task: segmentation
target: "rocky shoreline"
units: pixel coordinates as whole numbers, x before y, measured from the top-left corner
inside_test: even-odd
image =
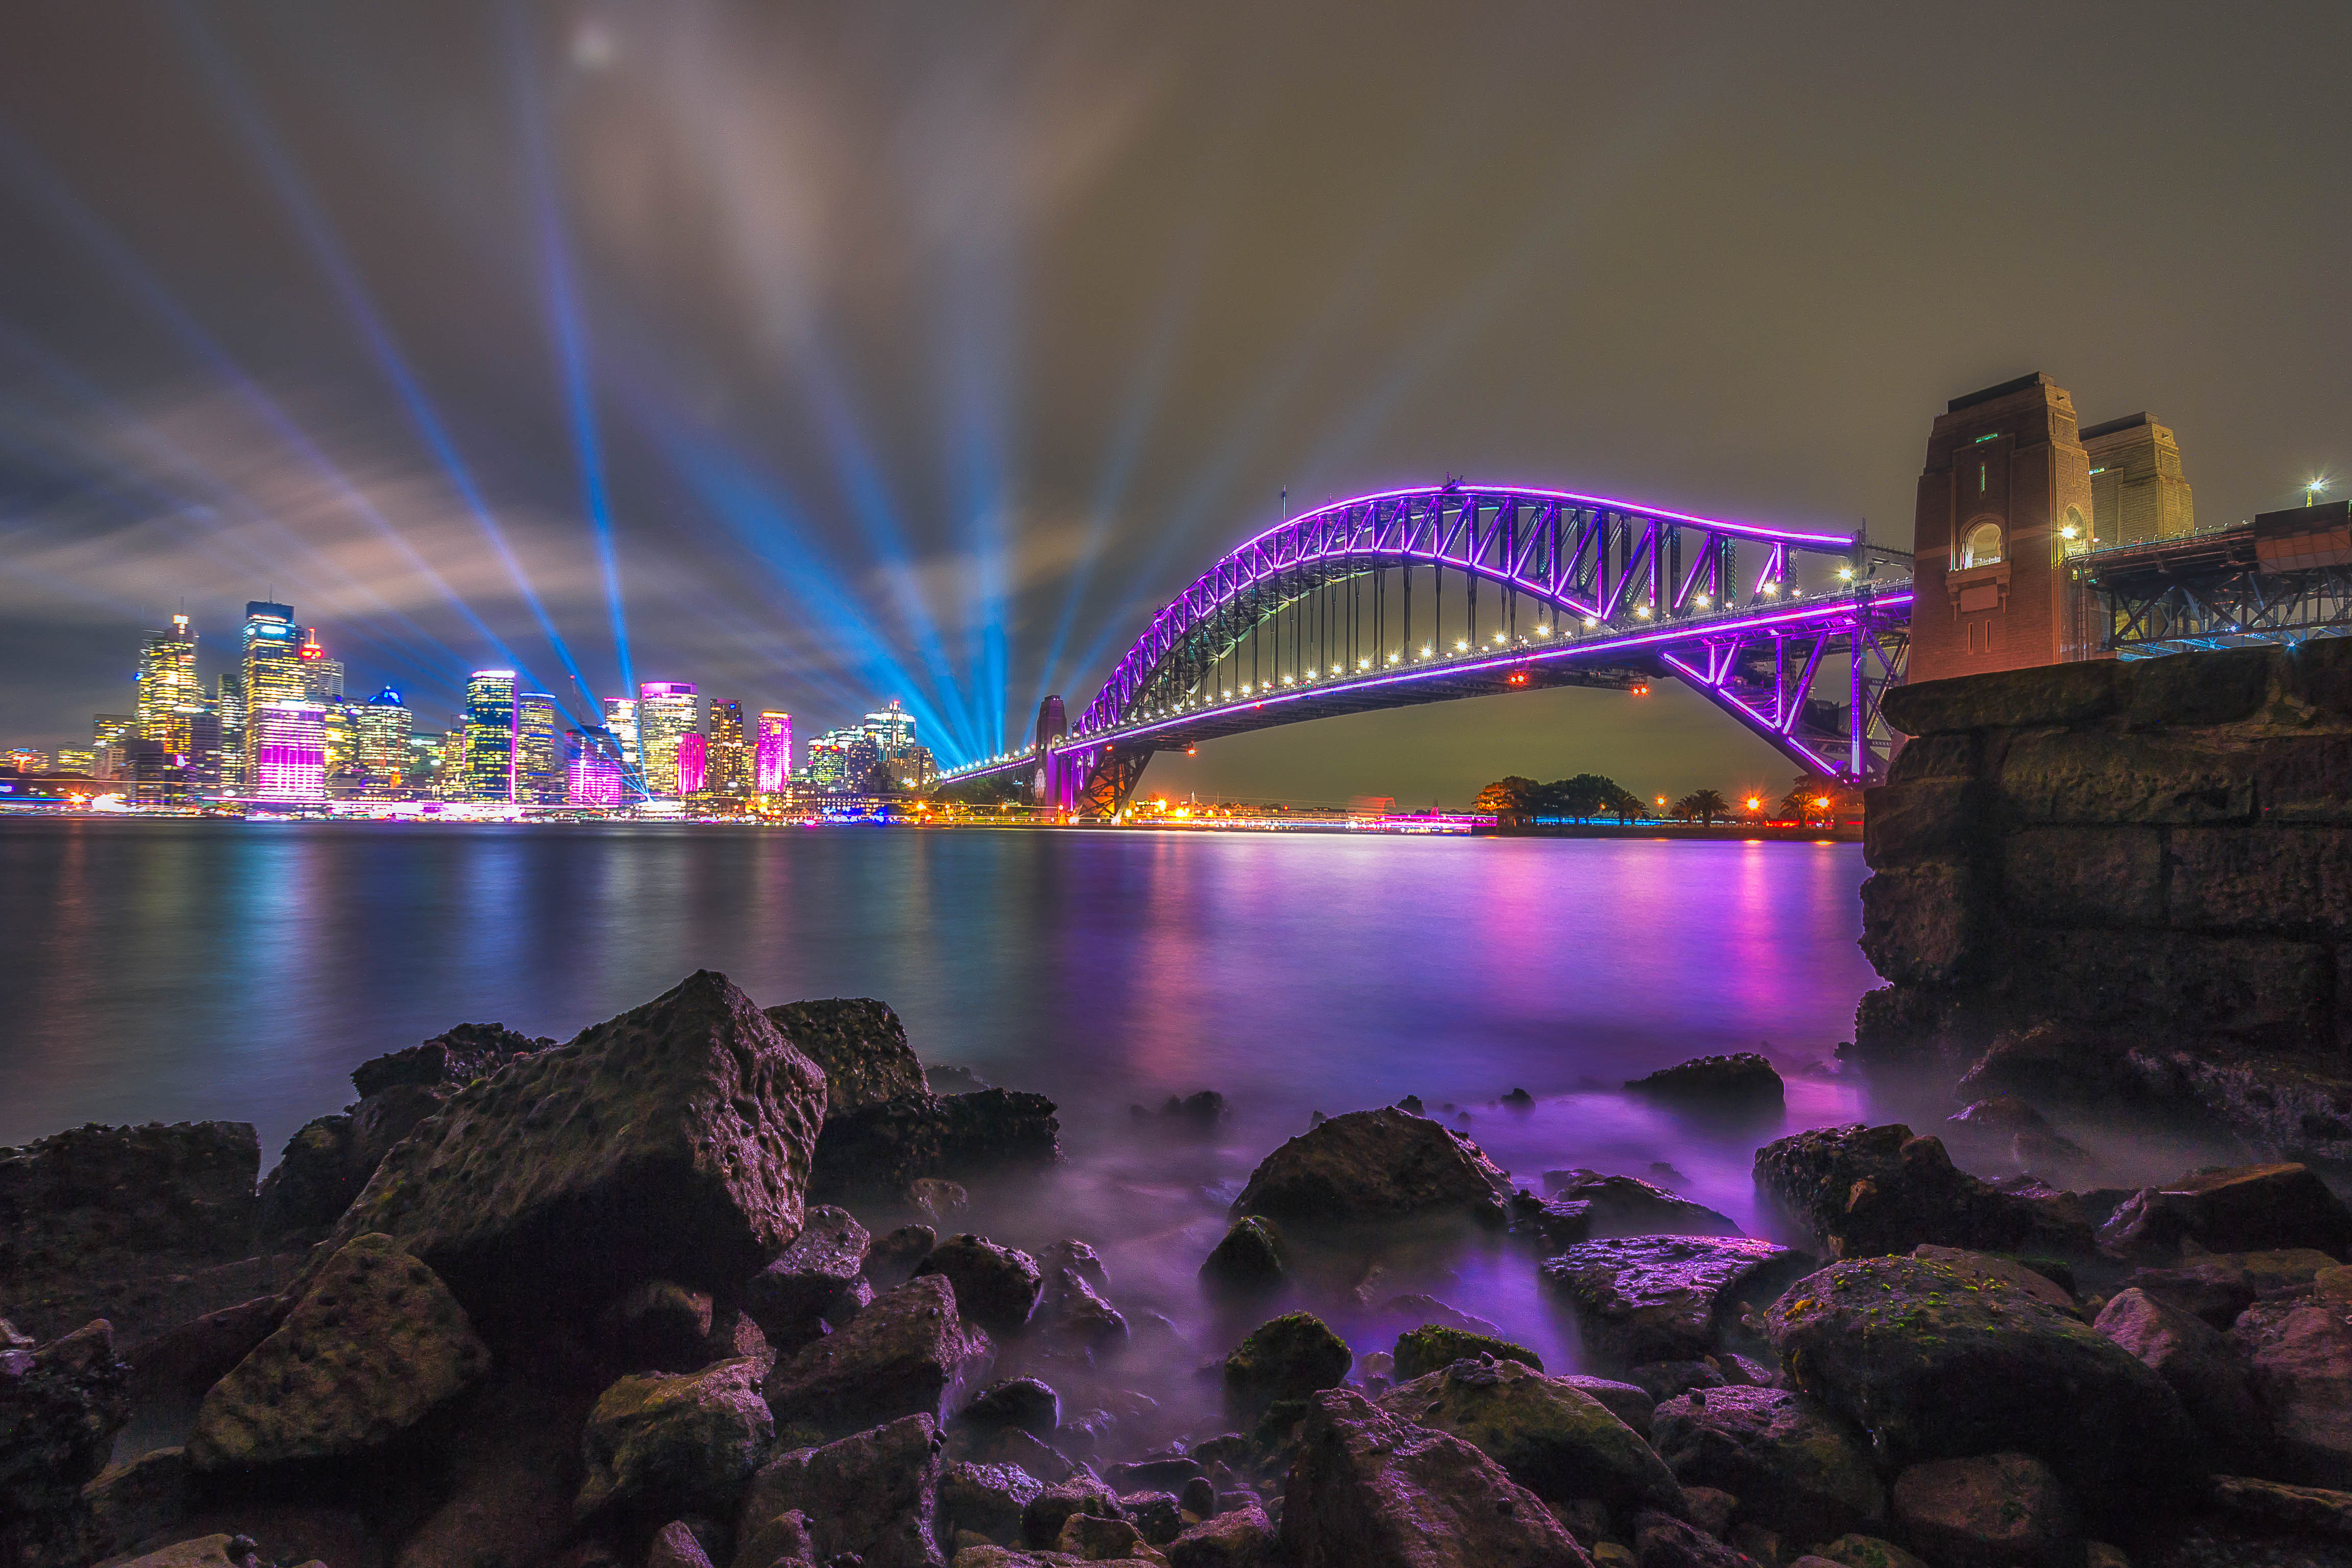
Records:
[[[1207,1344],[1122,1296],[1092,1237],[1018,1248],[962,1227],[969,1191],[1053,1165],[1061,1132],[1051,1100],[926,1074],[890,1009],[866,999],[759,1005],[708,971],[564,1045],[473,1025],[358,1068],[354,1105],[301,1128],[265,1181],[252,1129],[224,1122],[72,1130],[0,1157],[0,1564],[287,1568],[929,1568],[1134,1562],[1192,1568],[1354,1568],[1599,1564],[1606,1568],[2192,1568],[2352,1562],[2352,1214],[2314,1171],[2291,1163],[2195,1171],[2158,1187],[2065,1192],[2030,1178],[1984,1182],[1903,1126],[1826,1128],[1759,1148],[1756,1185],[1789,1220],[1788,1247],[1640,1176],[1569,1168],[1524,1185],[1414,1102],[1326,1117],[1260,1162],[1201,1266],[1201,1289],[1246,1331]],[[1493,1325],[1429,1296],[1392,1296],[1393,1348],[1360,1352],[1281,1293],[1336,1247],[1358,1262],[1444,1232],[1521,1255],[1599,1374],[1559,1374]],[[1628,1088],[1701,1115],[1780,1106],[1780,1082],[1760,1058],[1692,1062]],[[1205,1092],[1139,1124],[1213,1127],[1223,1106]],[[2035,1129],[2030,1106],[1972,1105],[1964,1126]]]

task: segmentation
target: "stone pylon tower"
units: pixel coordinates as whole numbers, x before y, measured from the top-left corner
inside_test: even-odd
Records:
[[[2094,500],[2088,465],[2069,394],[2039,373],[1953,399],[1933,426],[1918,489],[1914,546],[1916,559],[1908,678],[1912,681],[2050,664],[2087,657],[2082,596],[2071,584],[2066,556],[2089,543]]]

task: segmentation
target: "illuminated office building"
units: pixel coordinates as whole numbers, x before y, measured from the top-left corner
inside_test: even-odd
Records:
[[[862,727],[884,756],[894,755],[914,743],[916,728],[915,717],[905,711],[900,700],[893,699],[882,710],[866,714]]]
[[[640,684],[638,720],[640,751],[646,785],[652,795],[675,795],[680,794],[678,773],[678,743],[687,733],[699,731],[699,707],[696,686],[690,683],[652,682]]]
[[[749,792],[751,782],[751,758],[746,740],[741,701],[712,700],[709,706],[707,790],[716,794],[741,795]]]
[[[133,715],[99,713],[92,716],[93,750],[96,754],[96,773],[98,777],[110,778],[122,774],[128,763],[128,742],[136,736],[137,721]]]
[[[642,759],[639,748],[638,701],[633,698],[606,698],[603,703],[604,729],[613,735],[618,747],[625,773],[642,773]]]
[[[175,731],[185,742],[185,750],[178,754],[188,783],[192,787],[209,791],[220,788],[226,764],[222,725],[219,716],[210,706],[184,705],[176,715]]]
[[[254,788],[260,741],[256,716],[272,704],[302,703],[309,694],[300,655],[300,639],[290,605],[270,602],[248,602],[243,627],[239,663],[242,729],[239,776],[232,782],[242,787]]]
[[[465,730],[462,723],[444,732],[435,739],[436,757],[436,786],[433,798],[450,800],[464,798],[466,785]]]
[[[308,700],[322,703],[341,700],[344,695],[344,669],[341,662],[329,657],[318,639],[317,627],[305,628],[299,654]]]
[[[63,773],[78,773],[95,775],[96,764],[96,753],[94,750],[68,748],[59,750],[56,754],[55,764],[57,771]]]
[[[472,802],[513,804],[517,797],[516,763],[518,711],[516,674],[510,670],[479,670],[470,676],[467,690],[461,784],[463,798]]]
[[[232,775],[243,755],[245,719],[242,677],[241,670],[223,671],[217,679],[214,707],[221,721],[226,777]]]
[[[388,791],[401,786],[412,770],[410,745],[413,736],[413,716],[397,690],[387,687],[357,710],[357,745],[356,768],[373,790]]]
[[[196,668],[197,640],[187,615],[175,615],[168,630],[147,633],[141,645],[135,705],[138,735],[163,742],[167,752],[180,753],[188,750],[181,710],[203,707],[204,694]]]
[[[690,796],[703,794],[709,786],[709,741],[699,731],[690,731],[678,738],[677,749],[677,790],[681,796]]]
[[[928,792],[938,782],[938,768],[932,752],[923,745],[908,745],[887,760],[887,765],[892,777],[900,788],[916,793]]]
[[[561,805],[565,794],[563,755],[559,737],[558,710],[551,693],[522,693],[518,700],[516,728],[516,799],[520,804]]]
[[[256,800],[287,804],[320,803],[326,799],[325,713],[320,706],[299,700],[280,700],[255,705],[248,712],[248,736],[252,763],[249,794]]]
[[[572,805],[610,808],[624,803],[624,763],[618,737],[608,728],[591,728],[571,732],[568,744],[569,759],[568,795]]]
[[[783,791],[790,782],[792,768],[792,722],[790,714],[775,710],[763,711],[758,718],[755,759],[755,788],[759,794],[769,795]]]

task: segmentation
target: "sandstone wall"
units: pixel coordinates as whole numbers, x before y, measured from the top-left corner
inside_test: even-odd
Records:
[[[1888,693],[1886,720],[1911,739],[1867,800],[1863,949],[1889,985],[1864,997],[1855,1047],[1865,1062],[1912,1059],[1975,1068],[1983,1087],[2147,1098],[2212,1112],[2261,1150],[2352,1162],[2352,638],[2304,645],[2060,666],[1923,683]]]

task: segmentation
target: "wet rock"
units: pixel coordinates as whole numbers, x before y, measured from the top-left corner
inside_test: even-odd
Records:
[[[1434,1121],[1391,1108],[1335,1116],[1282,1145],[1257,1166],[1232,1211],[1236,1217],[1255,1215],[1287,1220],[1330,1224],[1454,1211],[1498,1219],[1510,1191],[1507,1175],[1471,1141]]]
[[[1393,1354],[1393,1374],[1401,1382],[1408,1382],[1462,1359],[1484,1357],[1527,1365],[1540,1373],[1544,1369],[1539,1355],[1532,1350],[1499,1338],[1434,1324],[1426,1324],[1400,1335]]]
[[[2295,1486],[2243,1476],[2216,1476],[2207,1498],[2211,1507],[2237,1521],[2269,1531],[2352,1543],[2352,1492]]]
[[[946,1456],[949,1462],[990,1466],[1009,1466],[1026,1472],[1044,1485],[1059,1485],[1085,1472],[1059,1449],[1019,1428],[978,1426],[958,1422],[949,1431]]]
[[[1704,1533],[1720,1538],[1727,1535],[1738,1500],[1729,1493],[1717,1489],[1696,1485],[1684,1487],[1686,1521]]]
[[[2314,1249],[2283,1249],[2239,1254],[2206,1254],[2183,1258],[2168,1267],[2142,1267],[2124,1279],[2122,1288],[2140,1289],[2151,1298],[2190,1313],[2216,1329],[2226,1330],[2262,1296],[2312,1283],[2321,1272],[2335,1266],[2333,1258]]]
[[[1798,1542],[1817,1542],[1885,1523],[1886,1500],[1867,1447],[1828,1411],[1804,1396],[1782,1390],[1727,1386],[1659,1405],[1651,1430],[1656,1450],[1682,1483],[1729,1491],[1740,1500],[1741,1515]]]
[[[1912,1257],[1948,1267],[1974,1279],[1995,1279],[2033,1296],[2063,1311],[2082,1315],[2074,1295],[2063,1283],[2013,1258],[1964,1249],[1923,1244],[1912,1249]]]
[[[1530,1231],[1556,1248],[1595,1238],[1654,1235],[1740,1236],[1741,1228],[1726,1215],[1635,1177],[1573,1169],[1543,1173],[1549,1198],[1537,1213],[1514,1226]]]
[[[73,1563],[89,1560],[93,1521],[81,1489],[101,1472],[115,1436],[129,1416],[125,1368],[116,1360],[111,1327],[101,1319],[43,1346],[0,1348],[0,1552],[26,1564]]]
[[[352,1117],[345,1112],[314,1118],[289,1139],[278,1163],[261,1182],[257,1202],[257,1231],[266,1243],[289,1237],[309,1238],[324,1233],[357,1196],[370,1172],[355,1170],[352,1157]]]
[[[1873,1128],[1854,1125],[1799,1133],[1767,1144],[1755,1155],[1754,1176],[1759,1188],[1810,1225],[1835,1257],[1855,1258],[1906,1252],[1922,1243],[1991,1252],[2081,1254],[2091,1250],[2089,1227],[2061,1201],[2004,1193],[1953,1166],[1939,1139],[1914,1136],[1900,1123]]]
[[[436,1270],[478,1318],[545,1320],[550,1311],[646,1278],[668,1278],[699,1289],[726,1290],[761,1270],[797,1236],[824,1090],[822,1077],[723,976],[704,970],[657,999],[585,1031],[569,1045],[523,1057],[460,1094],[391,1152],[334,1232],[337,1242],[373,1231],[392,1235]]]
[[[921,1213],[936,1224],[943,1224],[967,1212],[970,1207],[970,1192],[959,1183],[937,1177],[921,1177],[908,1183],[902,1198],[906,1205]]]
[[[711,1568],[710,1559],[690,1527],[684,1521],[674,1521],[656,1532],[646,1559],[646,1568]]]
[[[152,1450],[124,1463],[109,1466],[84,1487],[82,1494],[95,1529],[93,1539],[104,1551],[122,1551],[182,1524],[192,1513],[198,1500],[195,1478],[184,1447],[176,1446]]]
[[[1031,1330],[1037,1342],[1050,1352],[1086,1359],[1124,1344],[1130,1336],[1126,1318],[1097,1291],[1087,1274],[1076,1268],[1055,1267],[1047,1271]]]
[[[1899,1532],[1939,1568],[2072,1568],[2082,1561],[2074,1513],[2054,1475],[2041,1460],[2022,1453],[1997,1453],[1985,1456],[1933,1461],[1905,1469],[1893,1487],[1893,1509]]]
[[[919,1224],[898,1227],[873,1241],[863,1271],[885,1288],[904,1281],[938,1244],[937,1233],[931,1226]]]
[[[867,1568],[929,1568],[941,1560],[933,1527],[940,1510],[941,1439],[932,1420],[915,1414],[818,1447],[789,1450],[761,1466],[745,1490],[739,1520],[737,1563],[744,1568],[775,1560],[763,1554],[770,1542],[788,1539],[794,1514],[803,1520],[814,1563],[831,1563],[845,1559]]]
[[[1912,1553],[1885,1540],[1863,1534],[1849,1534],[1817,1548],[1820,1557],[1843,1568],[1927,1568],[1927,1564]]]
[[[2290,1299],[2257,1302],[2242,1315],[2227,1336],[2250,1364],[2253,1388],[2270,1419],[2282,1465],[2278,1479],[2330,1488],[2352,1488],[2352,1323],[2347,1303],[2341,1300]]]
[[[981,1374],[992,1351],[985,1335],[961,1323],[953,1289],[943,1276],[918,1278],[879,1297],[845,1327],[778,1361],[763,1388],[781,1429],[830,1439],[914,1414],[941,1420],[957,1405],[971,1380]]]
[[[1024,1509],[1044,1492],[1045,1485],[1018,1466],[955,1463],[946,1466],[938,1489],[941,1537],[951,1541],[958,1531],[970,1531],[1001,1544],[1014,1544],[1020,1538]]]
[[[959,1311],[964,1319],[1000,1335],[1014,1333],[1027,1322],[1038,1300],[1042,1277],[1036,1262],[1028,1254],[1001,1246],[982,1237],[966,1234],[949,1237],[930,1252],[914,1270],[914,1277],[942,1276],[952,1285]]]
[[[1697,1058],[1625,1082],[1624,1088],[1633,1093],[1682,1106],[1715,1110],[1761,1110],[1780,1108],[1784,1101],[1784,1081],[1765,1058],[1754,1052]]]
[[[2007,1138],[2024,1132],[2048,1131],[2047,1120],[2029,1102],[2015,1094],[2002,1093],[1974,1100],[1946,1120],[1972,1130]]]
[[[1374,1310],[1378,1321],[1400,1326],[1400,1331],[1416,1327],[1435,1326],[1499,1339],[1503,1337],[1499,1325],[1461,1311],[1437,1299],[1423,1293],[1412,1292],[1389,1297]]]
[[[2178,1250],[2185,1239],[2213,1252],[2307,1247],[2340,1257],[2352,1246],[2352,1213],[2307,1166],[2297,1163],[2241,1167],[2218,1167],[2191,1173],[2160,1188],[2143,1189],[2118,1209],[2098,1234],[2101,1244],[2126,1256],[2166,1255]]]
[[[1646,1363],[1629,1368],[1624,1376],[1656,1405],[1681,1398],[1695,1391],[1708,1391],[1732,1385],[1718,1360],[1711,1358]]]
[[[582,1436],[584,1479],[574,1510],[584,1519],[611,1509],[650,1519],[705,1511],[731,1516],[746,1484],[766,1458],[774,1435],[775,1420],[759,1393],[758,1363],[746,1357],[682,1376],[624,1376],[604,1391],[591,1412]]]
[[[1680,1520],[1652,1510],[1636,1517],[1633,1549],[1640,1568],[1759,1568],[1754,1561],[1713,1535]]]
[[[488,1077],[514,1060],[556,1046],[552,1038],[530,1037],[496,1024],[460,1024],[416,1047],[369,1059],[352,1071],[350,1079],[362,1098],[375,1097],[400,1087],[464,1086]]]
[[[443,1477],[428,1515],[405,1532],[391,1568],[472,1568],[478,1564],[525,1564],[543,1562],[576,1532],[573,1506],[583,1483],[583,1433],[593,1400],[588,1390],[550,1389],[514,1377],[485,1388],[468,1399],[463,1421],[437,1445]]]
[[[961,1419],[983,1425],[1015,1427],[1048,1438],[1060,1424],[1061,1405],[1059,1396],[1051,1386],[1034,1377],[1021,1377],[994,1384],[975,1395],[961,1412]]]
[[[1060,1158],[1055,1102],[1041,1095],[989,1089],[960,1096],[903,1095],[828,1117],[816,1152],[813,1194],[829,1201],[862,1194],[889,1195],[905,1192],[914,1181],[928,1178],[956,1179],[999,1170],[1044,1168]]]
[[[1534,1097],[1522,1088],[1514,1088],[1501,1097],[1500,1103],[1507,1108],[1519,1110],[1531,1110],[1535,1103]]]
[[[1655,1403],[1654,1397],[1631,1383],[1584,1374],[1559,1375],[1559,1380],[1599,1401],[1645,1442],[1649,1440]]]
[[[121,1563],[118,1568],[257,1568],[258,1560],[254,1543],[249,1537],[217,1532],[176,1542]]]
[[[1183,1510],[1197,1519],[1206,1520],[1216,1512],[1217,1493],[1213,1482],[1205,1474],[1185,1480],[1179,1495],[1180,1505]]]
[[[1259,1216],[1248,1216],[1235,1221],[1202,1265],[1200,1275],[1202,1280],[1213,1287],[1242,1291],[1269,1289],[1279,1282],[1284,1273],[1284,1260],[1279,1237],[1271,1223]]]
[[[2095,1319],[2095,1329],[2158,1372],[2173,1389],[2212,1451],[2259,1452],[2267,1447],[2264,1413],[2254,1394],[2245,1364],[2223,1334],[2192,1314],[2165,1304],[2133,1288],[2115,1295]]]
[[[2019,1289],[1921,1259],[1884,1258],[1840,1263],[1796,1283],[1767,1313],[1768,1331],[1796,1388],[1868,1432],[1882,1460],[1895,1466],[1999,1451],[2031,1452],[2054,1468],[2084,1500],[2098,1502],[2193,1482],[2200,1470],[2192,1432],[2177,1395],[2154,1370],[2078,1320]]]
[[[1182,1531],[1164,1548],[1170,1568],[1269,1568],[1276,1543],[1274,1527],[1264,1510],[1254,1503],[1205,1518]]]
[[[646,1280],[631,1288],[598,1315],[597,1329],[604,1351],[614,1367],[633,1371],[691,1372],[713,1359],[706,1352],[715,1320],[712,1298],[670,1280]]]
[[[802,1231],[776,1259],[752,1278],[742,1292],[743,1307],[772,1342],[781,1346],[798,1344],[815,1332],[815,1325],[866,1266],[870,1242],[868,1233],[848,1211],[829,1205],[808,1207]],[[923,1252],[930,1250],[929,1235],[923,1238]]]
[[[1399,1419],[1348,1390],[1332,1389],[1313,1397],[1286,1489],[1279,1537],[1294,1568],[1582,1568],[1589,1559],[1536,1495],[1518,1485],[1493,1460],[1462,1439]]]
[[[766,1008],[765,1015],[785,1039],[824,1071],[827,1079],[827,1117],[903,1096],[929,1093],[923,1070],[909,1045],[903,1024],[888,1005],[870,998],[838,998],[792,1003]]]
[[[1517,1363],[1460,1361],[1398,1386],[1377,1401],[1382,1410],[1422,1426],[1447,1432],[1472,1444],[1505,1468],[1514,1480],[1551,1503],[1597,1497],[1614,1510],[1653,1507],[1678,1512],[1683,1506],[1682,1487],[1659,1456],[1596,1399],[1566,1383],[1547,1377]]]
[[[1349,1347],[1318,1319],[1308,1313],[1294,1312],[1273,1319],[1252,1331],[1223,1363],[1223,1378],[1228,1406],[1242,1419],[1254,1420],[1286,1403],[1307,1400],[1318,1391],[1334,1387],[1345,1379],[1354,1361]]]
[[[1081,1512],[1066,1518],[1053,1548],[1067,1557],[1085,1562],[1126,1561],[1140,1557],[1146,1540],[1136,1522],[1123,1518],[1109,1518]]]
[[[1082,1514],[1108,1519],[1119,1517],[1118,1499],[1108,1488],[1091,1476],[1080,1475],[1064,1483],[1047,1488],[1024,1507],[1022,1519],[1023,1541],[1034,1547],[1052,1547],[1059,1539],[1070,1518]]]
[[[1122,1514],[1135,1525],[1145,1542],[1156,1546],[1164,1545],[1181,1532],[1184,1526],[1179,1500],[1174,1494],[1163,1491],[1120,1492],[1118,1499]]]
[[[1066,1268],[1076,1273],[1098,1290],[1108,1290],[1109,1282],[1107,1267],[1094,1247],[1084,1241],[1072,1238],[1062,1238],[1048,1244],[1036,1254],[1039,1268],[1050,1278],[1054,1270]]]
[[[1224,1096],[1215,1090],[1202,1089],[1181,1099],[1171,1094],[1160,1109],[1158,1116],[1163,1121],[1178,1124],[1192,1131],[1204,1133],[1214,1130],[1227,1116],[1229,1108]]]
[[[383,1447],[482,1377],[491,1359],[464,1310],[435,1272],[385,1235],[362,1235],[341,1245],[320,1268],[282,1324],[205,1395],[186,1447],[199,1473],[350,1457]]]
[[[1580,1243],[1541,1266],[1542,1279],[1574,1302],[1583,1342],[1598,1353],[1629,1364],[1703,1357],[1717,1347],[1727,1317],[1735,1317],[1740,1301],[1768,1298],[1811,1266],[1811,1260],[1785,1247],[1757,1239],[1675,1237],[1644,1237]]]

